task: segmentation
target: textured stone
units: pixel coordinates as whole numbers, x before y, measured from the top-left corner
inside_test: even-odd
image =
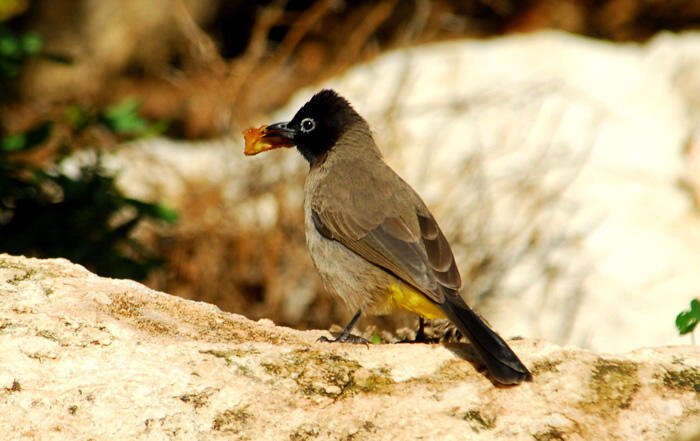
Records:
[[[482,373],[469,345],[386,344],[380,345],[338,345],[316,342],[323,331],[298,331],[276,326],[267,320],[255,322],[212,306],[156,292],[132,281],[102,278],[62,259],[41,260],[0,255],[0,440],[92,439],[97,440],[243,439],[252,440],[395,440],[399,439],[474,440],[664,440],[700,416],[700,349],[688,346],[646,348],[623,354],[605,355],[535,340],[512,340],[511,345],[533,371],[535,381],[515,387],[497,387]]]

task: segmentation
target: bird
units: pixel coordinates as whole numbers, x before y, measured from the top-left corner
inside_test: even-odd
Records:
[[[362,314],[387,314],[399,308],[419,314],[419,336],[423,337],[423,319],[449,319],[472,344],[494,379],[505,386],[532,380],[532,375],[504,340],[485,323],[467,304],[460,293],[462,281],[450,246],[434,217],[416,191],[386,164],[366,120],[358,114],[349,102],[332,89],[323,89],[311,97],[289,121],[274,123],[246,133],[246,154],[250,155],[283,147],[295,147],[309,165],[304,191],[305,230],[307,247],[325,288],[340,299],[356,313],[343,331],[334,340],[322,337],[324,341],[354,343],[367,341],[350,333]]]

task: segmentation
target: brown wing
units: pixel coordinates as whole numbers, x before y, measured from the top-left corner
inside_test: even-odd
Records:
[[[311,204],[312,218],[317,229],[323,236],[339,242],[369,261],[387,270],[441,304],[446,293],[454,295],[461,286],[461,281],[450,246],[433,217],[417,194],[384,163],[378,171],[375,167],[351,167],[348,173],[337,173],[328,177],[317,193],[324,196],[314,198]]]

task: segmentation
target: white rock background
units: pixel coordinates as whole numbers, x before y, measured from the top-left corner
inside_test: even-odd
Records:
[[[690,196],[700,188],[700,33],[662,34],[646,44],[614,44],[551,32],[481,41],[455,41],[393,52],[317,87],[302,91],[270,120],[286,119],[320,87],[335,87],[369,121],[390,164],[426,199],[449,237],[468,236],[478,227],[485,234],[487,245],[501,247],[509,268],[495,295],[481,306],[485,315],[505,336],[520,335],[601,351],[620,352],[644,346],[687,344],[690,338],[678,336],[673,324],[676,314],[686,307],[691,298],[700,296],[700,215]],[[239,192],[241,179],[249,179],[250,169],[259,170],[261,179],[274,180],[306,169],[302,159],[291,152],[277,152],[244,159],[240,136],[232,139],[192,146],[165,140],[137,142],[110,159],[109,166],[120,170],[120,184],[131,194],[164,200],[177,207],[183,176],[224,182],[232,201],[246,197]],[[520,185],[532,177],[538,192],[554,197],[533,220],[533,230],[525,229],[505,245],[503,241],[533,202],[512,188],[514,175]],[[236,214],[252,224],[274,225],[276,200],[263,197],[248,204]],[[517,258],[533,231],[553,244],[562,234],[568,240],[545,257],[534,255]],[[463,272],[473,256],[461,241],[452,241]],[[557,273],[549,282],[541,274],[543,261]],[[301,207],[300,188],[290,188],[289,198]],[[463,170],[475,157],[479,179]],[[488,183],[488,193],[475,192],[475,183]],[[472,214],[488,204],[487,216]],[[478,285],[468,295],[479,297]]]

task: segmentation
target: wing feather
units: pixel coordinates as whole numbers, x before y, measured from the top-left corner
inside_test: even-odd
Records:
[[[382,174],[367,168],[356,167],[344,177],[338,173],[330,175],[319,191],[324,193],[325,198],[316,198],[311,205],[313,223],[320,234],[330,239],[338,241],[362,257],[392,273],[425,294],[434,301],[442,303],[446,294],[460,296],[457,292],[461,286],[461,279],[450,246],[432,215],[418,195],[387,166],[382,163],[385,168]],[[335,194],[329,199],[328,194]]]

